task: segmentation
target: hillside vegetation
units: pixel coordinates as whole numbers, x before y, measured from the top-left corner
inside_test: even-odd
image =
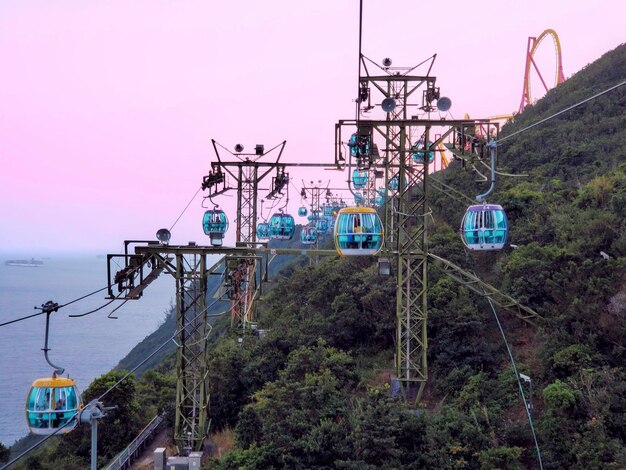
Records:
[[[268,331],[264,338],[246,334],[241,341],[224,327],[209,355],[212,430],[234,429],[234,447],[210,466],[219,469],[315,468],[372,469],[384,468],[445,469],[539,469],[536,449],[507,348],[488,302],[430,266],[428,299],[429,385],[417,410],[391,395],[395,328],[395,279],[378,277],[373,259],[331,257],[313,265],[299,258],[285,268],[259,306],[260,327]],[[468,270],[537,311],[542,318],[532,327],[500,309],[496,310],[519,371],[533,378],[532,415],[544,469],[621,469],[626,463],[626,87],[620,88],[508,139],[504,138],[626,79],[626,47],[621,45],[556,88],[502,129],[498,171],[526,177],[500,177],[490,201],[506,207],[511,227],[510,242],[517,246],[498,253],[470,254],[464,248],[457,232],[465,206],[441,193],[432,192],[433,220],[429,222],[430,250]],[[163,366],[123,389],[131,406],[123,410],[136,424],[146,415],[144,407],[154,412],[171,407],[173,373]],[[456,162],[434,177],[470,196],[484,191],[473,172]],[[85,468],[65,463],[76,448],[84,449],[85,437],[67,436],[58,448],[29,468]]]
[[[539,468],[529,424],[504,343],[488,303],[431,267],[429,271],[429,368],[431,380],[420,413],[407,409],[401,400],[390,398],[389,382],[395,326],[395,280],[379,278],[370,259],[328,259],[315,266],[292,267],[262,306],[261,322],[270,332],[263,341],[250,336],[241,348],[231,339],[223,340],[212,354],[212,414],[216,427],[235,426],[236,448],[217,463],[217,468]],[[527,177],[500,177],[492,201],[506,207],[511,225],[511,243],[518,247],[495,254],[467,254],[456,232],[465,207],[442,194],[434,194],[432,201],[435,223],[431,225],[430,249],[479,276],[538,312],[542,317],[533,328],[500,310],[499,314],[519,370],[533,379],[533,416],[544,468],[620,468],[626,465],[626,372],[624,367],[626,336],[626,87],[622,87],[509,139],[499,145],[499,171]],[[553,91],[502,129],[501,139],[626,79],[626,46],[607,54]],[[475,183],[476,175],[457,162],[436,177],[471,196],[485,190]]]

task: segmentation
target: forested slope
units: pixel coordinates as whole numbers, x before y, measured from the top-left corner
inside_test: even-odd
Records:
[[[401,401],[389,397],[395,322],[394,278],[379,278],[369,259],[328,259],[315,266],[292,268],[264,303],[260,322],[271,332],[264,341],[250,336],[240,348],[232,339],[221,342],[212,355],[212,413],[216,427],[235,426],[237,448],[220,460],[219,468],[539,468],[530,428],[503,340],[488,303],[431,267],[429,271],[429,385],[420,414],[408,411]],[[468,254],[456,233],[465,207],[443,194],[432,194],[434,221],[430,226],[430,250],[460,265],[537,311],[543,317],[534,328],[502,311],[498,312],[519,371],[533,378],[533,416],[544,468],[620,468],[626,465],[626,373],[623,366],[626,342],[626,98],[624,86],[512,137],[505,138],[626,79],[626,47],[622,46],[581,71],[507,125],[500,134],[498,171],[527,177],[500,177],[490,202],[502,204],[508,212],[513,246],[500,253]],[[471,196],[484,192],[474,172],[457,162],[435,177]]]

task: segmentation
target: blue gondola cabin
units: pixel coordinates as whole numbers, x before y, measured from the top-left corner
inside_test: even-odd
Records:
[[[461,235],[464,243],[469,250],[478,251],[501,250],[505,245],[508,238],[508,223],[505,211],[500,205],[490,204],[471,205],[466,212],[461,225]]]
[[[225,213],[219,209],[212,210],[207,210],[203,217],[203,227],[204,233],[210,237],[210,242],[212,246],[222,246],[224,236],[228,228],[228,219]]]
[[[295,223],[294,219],[291,215],[280,212],[274,214],[269,221],[269,233],[270,239],[287,240],[292,240],[295,230]]]
[[[302,244],[309,245],[316,243],[317,239],[317,230],[315,226],[310,225],[302,226],[301,236],[301,240]]]

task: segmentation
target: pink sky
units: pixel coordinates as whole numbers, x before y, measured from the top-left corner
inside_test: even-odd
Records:
[[[171,226],[200,185],[214,155],[210,142],[212,138],[230,148],[240,142],[250,151],[258,142],[269,148],[287,139],[283,161],[332,162],[336,120],[353,118],[357,78],[358,0],[319,0],[312,2],[285,0],[219,2],[155,0],[88,2],[79,0],[0,2],[0,157],[3,165],[0,175],[0,250],[39,253],[55,250],[94,250],[119,253],[124,239],[153,239],[157,229]],[[559,34],[566,78],[625,41],[623,0],[588,2],[583,0],[499,2],[365,0],[363,53],[377,62],[388,56],[399,66],[413,66],[435,53],[439,54],[433,70],[443,94],[452,98],[452,117],[484,117],[516,111],[520,100],[527,38],[552,27]],[[172,243],[207,242],[200,223],[204,209],[197,197],[173,230]],[[291,174],[295,186],[300,187],[301,179],[346,180],[336,173],[322,171]],[[297,191],[292,188],[290,208],[293,212],[300,203]],[[234,197],[221,199],[226,208],[233,207]],[[543,47],[546,61],[552,61],[550,48]]]

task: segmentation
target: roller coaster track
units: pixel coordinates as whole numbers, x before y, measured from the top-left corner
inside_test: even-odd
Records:
[[[532,103],[530,82],[531,66],[533,67],[547,92],[549,88],[544,79],[534,59],[534,55],[539,46],[544,39],[549,36],[553,38],[556,54],[556,69],[555,86],[565,81],[562,64],[562,57],[560,41],[556,32],[551,29],[547,29],[538,37],[529,37],[527,47],[524,79],[522,97],[518,113],[521,113],[525,106]]]

